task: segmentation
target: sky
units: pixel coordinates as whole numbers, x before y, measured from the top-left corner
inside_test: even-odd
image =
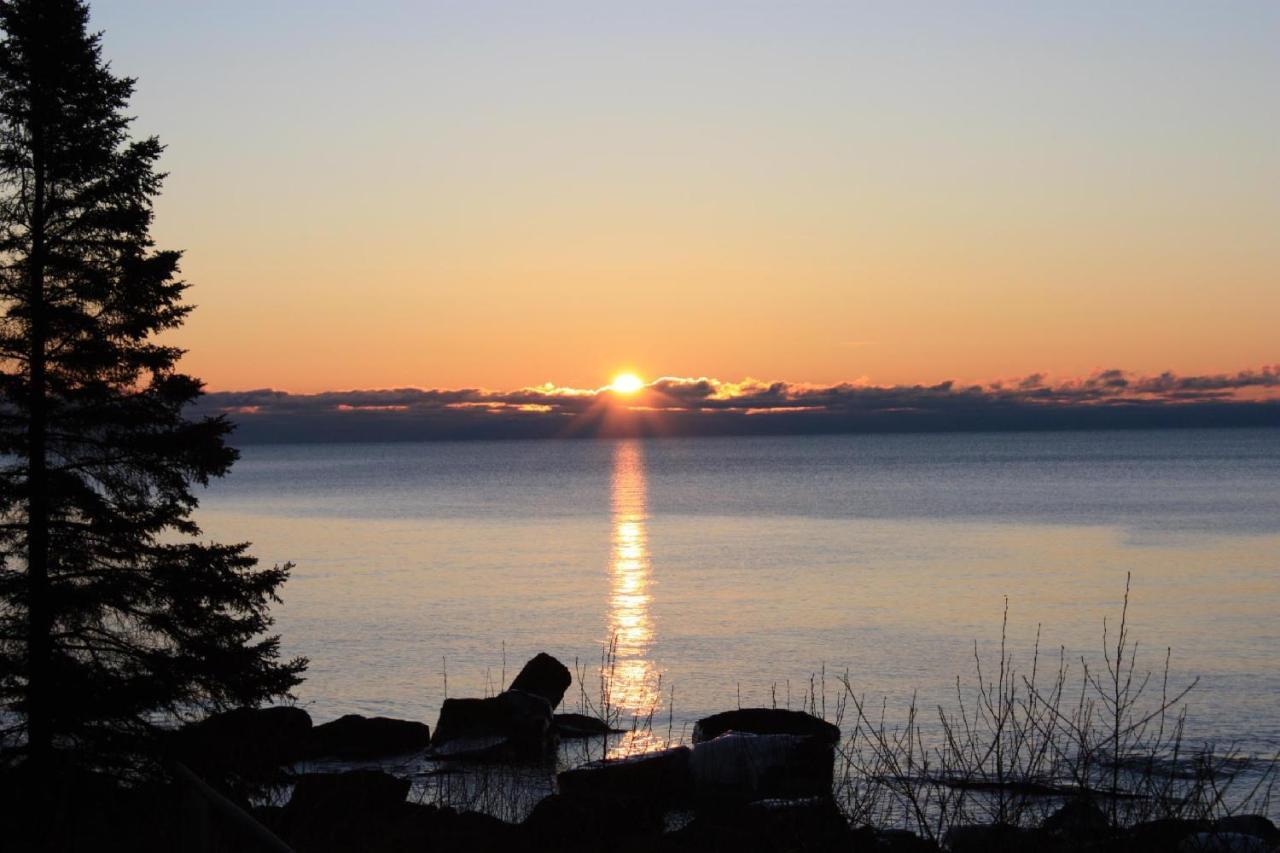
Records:
[[[645,383],[619,381],[600,389],[575,389],[548,384],[502,392],[480,389],[390,389],[300,394],[268,389],[209,393],[199,401],[203,414],[228,416],[236,423],[238,443],[462,439],[765,435],[806,435],[839,433],[1280,426],[1280,365],[1259,370],[1215,375],[1141,375],[1119,370],[1099,371],[1080,379],[1063,381],[1036,374],[1011,381],[964,385],[948,381],[930,385],[816,384],[661,377]]]
[[[1117,367],[1138,376],[1229,376],[1280,362],[1280,5],[1273,2],[868,3],[846,2],[328,2],[95,0],[91,17],[116,72],[138,77],[135,130],[161,136],[167,179],[154,230],[158,246],[181,249],[196,311],[174,340],[190,350],[183,366],[219,393],[269,388],[306,396],[340,389],[602,387],[615,374],[796,382],[817,387],[992,382],[1037,374],[1074,382]]]

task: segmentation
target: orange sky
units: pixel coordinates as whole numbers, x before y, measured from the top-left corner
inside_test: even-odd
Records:
[[[114,69],[138,76],[138,130],[161,135],[169,175],[154,231],[160,246],[186,248],[184,270],[199,308],[175,339],[191,350],[184,366],[217,390],[275,387],[295,391],[406,386],[512,388],[544,382],[594,388],[622,368],[653,375],[777,378],[812,383],[982,381],[1040,371],[1073,377],[1111,366],[1142,372],[1216,373],[1280,362],[1280,146],[1280,65],[1280,6],[1244,2],[1217,14],[1206,5],[974,4],[963,13],[933,4],[876,9],[849,4],[646,4],[643,12],[555,2],[534,12],[521,4],[316,4],[305,18],[267,4],[158,4],[144,14],[125,0],[101,0],[92,7]]]

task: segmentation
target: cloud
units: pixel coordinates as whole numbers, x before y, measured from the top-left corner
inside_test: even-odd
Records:
[[[1099,370],[1082,377],[1054,379],[1040,373],[966,386],[951,380],[929,385],[874,385],[864,379],[828,385],[747,379],[731,382],[705,377],[660,377],[634,395],[623,396],[606,389],[579,389],[547,384],[511,390],[403,388],[296,394],[270,389],[209,393],[197,404],[199,413],[225,415],[238,425],[236,441],[362,441],[639,435],[726,435],[901,431],[985,430],[1253,425],[1280,426],[1280,364],[1226,374],[1198,375],[1142,375],[1118,369]]]

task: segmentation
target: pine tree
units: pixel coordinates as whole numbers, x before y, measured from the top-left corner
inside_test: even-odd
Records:
[[[229,706],[252,705],[286,694],[300,679],[305,660],[281,661],[269,609],[291,566],[260,568],[243,545],[200,542],[193,488],[227,472],[238,454],[224,443],[231,426],[223,418],[187,419],[183,412],[201,392],[200,382],[176,369],[182,350],[156,342],[156,334],[179,326],[191,309],[181,301],[186,284],[177,278],[180,253],[155,249],[149,233],[162,176],[155,168],[163,148],[155,138],[132,139],[125,109],[135,81],[115,76],[101,54],[100,35],[88,31],[88,8],[78,0],[4,0],[0,5],[0,345],[0,699],[19,728],[8,733],[8,746],[24,748],[36,768],[66,755],[100,766],[135,760],[164,721]]]

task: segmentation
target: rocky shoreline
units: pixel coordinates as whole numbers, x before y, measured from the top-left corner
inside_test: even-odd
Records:
[[[735,709],[704,718],[695,725],[691,745],[587,762],[554,773],[558,743],[572,738],[605,738],[618,731],[590,715],[556,713],[572,679],[568,669],[549,654],[540,654],[528,662],[506,691],[491,697],[446,699],[434,730],[424,723],[351,715],[315,727],[305,710],[289,707],[238,710],[203,721],[176,733],[174,754],[199,775],[234,791],[236,782],[254,778],[293,789],[284,805],[251,805],[242,791],[241,803],[249,813],[297,851],[545,850],[774,851],[1064,851],[1069,850],[1263,853],[1280,849],[1280,831],[1264,816],[1235,814],[1214,820],[1166,819],[1116,827],[1094,797],[1046,790],[1060,804],[1034,826],[992,824],[951,826],[940,838],[928,839],[909,831],[851,825],[833,797],[834,769],[842,732],[834,725],[805,712],[770,708]],[[555,777],[550,790],[516,823],[488,814],[411,801],[412,779],[372,767],[301,773],[317,758],[358,763],[415,754],[440,764],[438,773],[483,774],[515,766],[542,768]]]

